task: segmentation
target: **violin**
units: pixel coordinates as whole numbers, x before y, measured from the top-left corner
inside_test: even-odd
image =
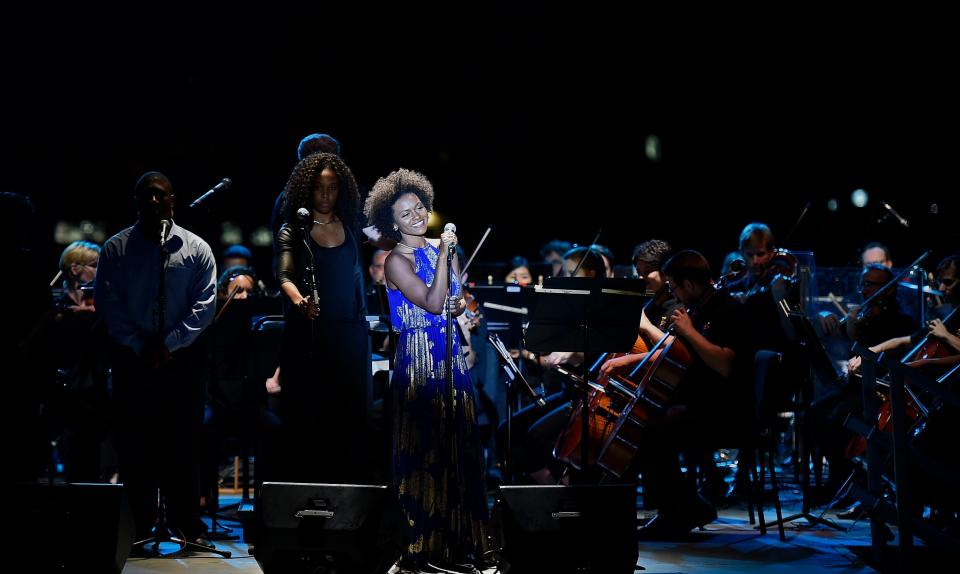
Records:
[[[461,294],[466,304],[464,315],[469,322],[470,328],[471,330],[479,326],[482,316],[480,310],[480,304],[474,296],[464,287]]]
[[[888,284],[876,293],[885,293],[876,298],[870,297],[863,304],[856,308],[855,318],[852,325],[858,330],[871,327],[870,324],[896,306],[896,298],[895,291],[891,289],[893,284]]]
[[[946,344],[938,338],[928,334],[923,340],[906,354],[901,360],[901,364],[907,364],[919,359],[930,359],[947,357],[953,354]],[[905,393],[906,415],[912,432],[923,425],[927,415],[927,410],[909,387],[905,387]],[[884,394],[879,408],[877,427],[882,431],[889,432],[892,422],[891,405],[888,394]],[[851,459],[856,456],[861,456],[866,450],[867,441],[864,437],[858,435],[851,440],[846,451],[847,457]],[[956,309],[944,319],[944,323],[951,324],[955,316]],[[937,381],[942,382],[943,377]]]
[[[894,294],[889,291],[890,287],[895,285],[908,273],[930,255],[931,251],[927,251],[907,267],[895,275],[881,287],[869,296],[863,303],[857,314],[857,320],[858,322],[872,316],[876,316],[883,312],[886,307],[882,306],[878,308],[871,308],[872,305],[879,302],[888,306],[894,301]],[[837,323],[842,326],[846,323],[849,318],[849,314]]]
[[[797,257],[785,249],[778,248],[773,251],[772,256],[763,272],[745,294],[745,298],[749,299],[754,296],[763,294],[770,290],[777,282],[782,281],[788,286],[795,284],[798,279],[797,274],[799,266]]]

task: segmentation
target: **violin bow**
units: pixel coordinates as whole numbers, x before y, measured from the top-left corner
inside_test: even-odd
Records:
[[[800,225],[808,211],[810,207],[810,202],[807,202],[801,212],[798,218],[795,222],[793,226],[788,233],[783,241],[783,244],[787,244]]]
[[[467,271],[472,263],[472,262],[479,251],[481,247],[492,230],[492,226],[488,226],[486,231],[477,245],[474,250],[464,267],[460,273],[460,277],[461,283],[466,275]]]
[[[235,284],[230,291],[226,300],[220,310],[213,319],[215,323],[223,314],[227,308],[234,299],[241,289],[241,287],[239,284]]]
[[[897,283],[908,273],[917,266],[933,252],[928,250],[900,272],[896,274],[893,278],[880,288],[872,295],[861,303],[861,309],[866,309],[873,301],[877,299],[891,286]],[[844,325],[850,316],[844,316],[839,322],[840,325]]]
[[[588,254],[593,251],[596,244],[603,230],[599,228],[592,242],[588,247]],[[588,255],[584,255],[578,263],[571,276],[575,277],[577,273],[585,261]]]

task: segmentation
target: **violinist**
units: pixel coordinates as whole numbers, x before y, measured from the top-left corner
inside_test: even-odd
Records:
[[[895,337],[904,336],[909,340],[909,334],[916,330],[916,321],[910,316],[900,311],[897,304],[895,282],[891,284],[895,276],[891,269],[878,263],[871,263],[866,265],[861,275],[859,290],[864,300],[874,297],[868,306],[852,307],[845,324],[841,325],[833,314],[821,312],[820,322],[825,333],[839,335],[851,341],[871,346]],[[847,454],[847,446],[854,435],[841,425],[837,414],[848,411],[862,413],[862,393],[858,378],[852,377],[840,390],[839,394],[832,396],[828,393],[818,399],[818,406],[809,413],[813,435],[831,470],[822,491],[830,497],[839,490],[854,467]],[[839,411],[834,400],[843,400],[845,404]],[[846,506],[846,500],[841,500],[835,506]],[[875,296],[877,292],[887,286],[886,290]]]
[[[572,247],[571,243],[567,241],[557,239],[550,241],[543,246],[539,252],[543,262],[547,263],[551,265],[551,272],[553,277],[561,276],[563,271],[563,257]]]
[[[62,298],[55,302],[58,311],[54,318],[49,332],[52,357],[57,369],[57,379],[45,409],[51,416],[66,479],[70,482],[99,482],[104,479],[109,462],[101,467],[101,453],[110,454],[104,447],[112,447],[112,443],[107,442],[109,405],[108,364],[105,350],[108,346],[106,327],[96,313],[92,290],[97,271],[101,246],[85,241],[75,241],[65,248],[60,259],[60,269],[64,278]]]
[[[528,261],[523,256],[514,256],[510,261],[510,271],[506,276],[504,280],[505,284],[514,284],[524,286],[531,284],[533,280]]]
[[[774,236],[770,228],[763,223],[753,222],[744,227],[739,238],[739,250],[747,265],[747,272],[742,279],[732,282],[729,287],[730,294],[745,304],[746,317],[750,323],[754,350],[763,349],[780,352],[789,350],[789,335],[792,329],[776,303],[784,299],[797,304],[796,294],[791,288],[790,271],[782,266],[784,251],[776,249]]]
[[[952,355],[960,357],[960,349],[955,348],[952,343],[956,343],[957,321],[954,319],[946,323],[940,319],[935,319],[911,335],[904,335],[890,338],[869,346],[870,350],[876,353],[907,349],[916,345],[928,335],[944,341],[953,350]],[[958,272],[960,272],[960,254],[955,254],[944,258],[937,266],[939,289],[943,294],[945,302],[944,307],[955,309],[960,305],[960,285],[958,285]],[[849,372],[858,372],[862,362],[858,355],[849,360],[848,367]],[[915,362],[910,365],[919,367],[930,363],[930,359],[921,359],[919,363]],[[944,365],[951,363],[954,359],[937,360]]]
[[[662,418],[652,420],[645,429],[636,461],[642,476],[646,506],[658,508],[658,515],[640,531],[643,538],[673,538],[716,519],[716,510],[698,494],[694,484],[681,473],[679,454],[710,450],[727,445],[740,443],[746,435],[752,410],[749,389],[743,379],[744,345],[745,333],[742,326],[742,306],[727,294],[714,288],[708,263],[700,253],[688,250],[677,253],[664,264],[661,273],[666,287],[684,307],[673,310],[671,320],[677,338],[691,352],[692,362],[671,404]]]
[[[750,361],[759,356],[753,371],[756,385],[766,385],[766,381],[775,381],[776,385],[764,389],[764,401],[770,406],[789,404],[790,398],[808,387],[808,368],[803,349],[795,343],[796,337],[789,319],[780,306],[783,301],[797,308],[799,301],[799,295],[794,278],[796,259],[785,250],[777,249],[771,229],[763,223],[753,222],[744,227],[739,238],[739,250],[747,266],[747,272],[741,279],[731,282],[728,287],[731,296],[744,303],[741,321],[747,326],[749,348],[746,352]]]
[[[600,254],[604,264],[604,277],[611,278],[615,277],[615,273],[613,263],[614,257],[612,251],[606,246],[598,244],[593,244],[591,247],[592,250]]]
[[[916,320],[899,310],[895,283],[891,283],[895,276],[891,269],[879,263],[870,263],[865,266],[860,278],[859,291],[864,301],[874,297],[868,306],[858,306],[851,309],[846,322],[842,327],[833,313],[821,312],[821,326],[826,334],[844,334],[851,341],[856,341],[868,346],[873,346],[892,338],[910,334],[916,330]],[[880,289],[886,287],[880,295],[874,296]]]

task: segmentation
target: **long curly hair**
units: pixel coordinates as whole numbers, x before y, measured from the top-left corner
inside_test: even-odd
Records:
[[[394,219],[392,207],[401,196],[413,192],[428,211],[432,211],[432,204],[434,197],[433,187],[429,180],[421,173],[401,168],[378,180],[373,187],[366,199],[364,207],[364,212],[369,223],[374,225],[382,235],[397,241],[403,239],[398,231],[394,229]]]
[[[329,168],[336,173],[339,183],[338,195],[333,211],[346,227],[353,229],[358,227],[358,217],[360,206],[360,199],[357,184],[351,170],[338,155],[327,153],[316,153],[306,157],[295,166],[289,178],[284,191],[285,198],[283,211],[285,220],[292,224],[298,221],[297,212],[301,207],[312,211],[312,196],[317,180],[324,169]]]

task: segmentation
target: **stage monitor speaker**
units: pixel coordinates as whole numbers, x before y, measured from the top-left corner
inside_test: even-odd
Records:
[[[496,513],[502,535],[504,571],[516,574],[591,572],[609,574],[633,574],[638,558],[638,546],[636,534],[636,489],[634,485],[559,486],[501,486]]]
[[[31,484],[18,486],[12,489],[10,503],[13,507],[13,536],[8,548],[24,558],[30,572],[86,573],[91,572],[118,574],[122,571],[134,541],[135,529],[123,485],[111,484],[76,484],[55,485]]]
[[[265,574],[332,572],[367,574],[386,572],[396,559],[397,554],[381,535],[384,513],[389,507],[389,492],[387,486],[336,484],[317,484],[264,482],[261,489],[259,514],[261,518],[254,555]]]

